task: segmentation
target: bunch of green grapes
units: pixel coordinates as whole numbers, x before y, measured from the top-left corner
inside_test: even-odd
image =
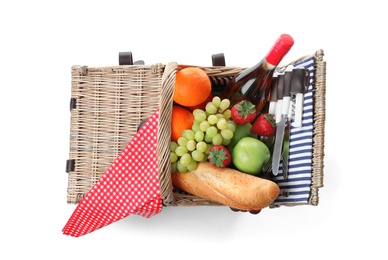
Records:
[[[231,119],[230,100],[228,99],[221,99],[217,95],[211,100],[213,101],[208,102],[204,110],[200,109],[193,110],[194,122],[191,129],[187,129],[183,131],[181,137],[178,138],[177,142],[172,141],[170,144],[170,158],[173,173],[177,171],[182,172],[190,171],[196,169],[198,162],[202,162],[207,160],[208,155],[210,148],[214,145],[228,145],[233,137],[236,127],[235,122]]]

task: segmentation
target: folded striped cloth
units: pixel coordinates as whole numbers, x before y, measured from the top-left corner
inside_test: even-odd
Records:
[[[296,68],[304,68],[309,70],[310,74],[310,82],[308,90],[304,97],[302,127],[298,127],[293,126],[293,120],[291,120],[289,148],[289,168],[288,179],[284,179],[282,173],[282,160],[281,162],[278,175],[273,179],[279,186],[281,190],[281,193],[272,205],[293,204],[307,204],[310,197],[312,173],[312,156],[313,122],[313,89],[315,68],[313,58],[308,58],[292,65]]]

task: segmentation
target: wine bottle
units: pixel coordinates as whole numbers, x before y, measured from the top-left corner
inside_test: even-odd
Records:
[[[290,35],[286,34],[282,34],[276,41],[265,57],[257,64],[238,73],[232,80],[230,80],[224,89],[221,94],[221,98],[228,98],[230,101],[232,106],[242,100],[247,100],[256,105],[257,112],[260,113],[267,103],[268,101],[271,90],[271,81],[276,68],[285,55],[286,55],[293,45],[294,41]]]

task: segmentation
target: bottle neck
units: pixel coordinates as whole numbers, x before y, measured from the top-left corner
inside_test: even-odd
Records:
[[[270,63],[265,59],[267,58],[263,58],[261,61],[253,66],[246,69],[238,74],[235,79],[235,82],[237,82],[246,77],[252,73],[259,70],[263,72],[267,72],[274,71],[276,67],[276,66]]]
[[[276,65],[268,61],[267,58],[264,58],[263,61],[263,67],[267,70],[269,71],[275,69],[277,65],[276,63]]]

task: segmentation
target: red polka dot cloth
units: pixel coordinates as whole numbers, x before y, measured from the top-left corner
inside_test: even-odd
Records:
[[[132,214],[136,214],[148,218],[161,212],[162,208],[162,202],[159,183],[158,174],[157,141],[159,110],[156,111],[139,130],[133,137],[125,148],[110,166],[101,178],[90,190],[79,203],[62,231],[66,235],[77,237],[87,234],[126,217]]]

